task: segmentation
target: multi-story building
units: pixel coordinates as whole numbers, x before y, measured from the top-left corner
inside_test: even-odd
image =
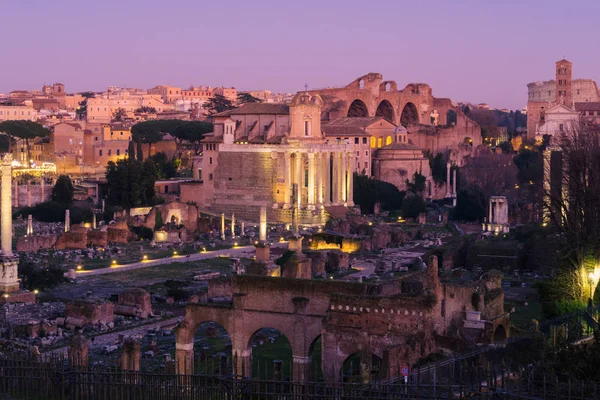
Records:
[[[223,96],[228,99],[235,104],[237,100],[237,91],[234,87],[228,88],[222,87],[218,87],[214,89],[214,94]]]
[[[11,120],[22,120],[37,121],[37,112],[32,106],[20,105],[4,105],[0,104],[0,121]]]
[[[139,109],[143,107],[149,107],[154,108],[157,112],[161,112],[173,109],[173,105],[164,103],[157,94],[131,94],[127,91],[117,94],[112,94],[108,93],[87,99],[87,123],[97,123],[106,124],[111,122],[115,114],[118,109],[124,109],[128,118],[135,119],[134,113]]]
[[[182,92],[181,88],[173,86],[165,85],[160,85],[153,88],[147,90],[147,93],[153,95],[159,95],[162,100],[165,104],[171,104],[182,97]]]
[[[533,82],[528,84],[528,94],[527,113],[528,117],[527,126],[527,137],[533,139],[537,135],[540,128],[546,121],[546,113],[554,106],[558,104],[563,104],[571,109],[575,109],[577,103],[600,102],[600,93],[597,85],[595,81],[590,79],[572,79],[572,63],[567,60],[563,59],[555,62],[555,80]]]

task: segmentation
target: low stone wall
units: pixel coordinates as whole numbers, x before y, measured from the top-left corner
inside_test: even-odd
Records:
[[[18,237],[16,243],[16,248],[17,252],[35,252],[41,249],[48,249],[53,247],[57,242],[59,235],[33,235],[35,236]]]

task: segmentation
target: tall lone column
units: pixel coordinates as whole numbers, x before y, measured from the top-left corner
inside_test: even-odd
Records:
[[[97,222],[96,213],[93,213],[93,217],[92,226],[93,229],[97,229]]]
[[[7,153],[3,155],[2,162],[1,189],[0,214],[1,220],[0,224],[1,242],[1,246],[2,252],[5,257],[9,257],[13,255],[12,252],[12,197],[11,193],[12,173],[12,154]]]
[[[27,206],[30,207],[31,207],[31,181],[29,180],[27,180]]]
[[[41,194],[41,198],[40,202],[45,202],[45,179],[43,176],[40,181]]]
[[[242,220],[241,222],[240,237],[242,237],[242,239],[245,235],[245,224]]]
[[[340,187],[339,157],[339,153],[335,152],[337,153],[333,153],[333,156],[332,160],[333,164],[332,183],[332,205],[339,205],[340,200],[339,196],[340,190],[339,185]]]
[[[448,161],[447,166],[447,170],[446,191],[446,198],[452,197],[451,196],[451,190],[450,192],[451,184],[451,165]]]
[[[316,153],[316,174],[317,196],[316,202],[318,210],[322,208],[323,200],[323,162],[322,153]]]
[[[296,151],[295,168],[295,182],[297,185],[298,190],[297,191],[296,202],[296,206],[299,207],[301,206],[301,197],[302,190],[303,172],[302,153]]]
[[[327,152],[323,154],[324,156],[324,176],[325,180],[324,187],[324,205],[328,207],[331,203],[331,156],[329,152]]]
[[[259,234],[259,240],[262,242],[266,242],[267,238],[267,211],[266,206],[262,205],[264,206],[260,206],[260,213]]]
[[[17,208],[19,207],[19,185],[17,180],[14,180],[14,207]]]
[[[68,208],[65,212],[65,221],[64,230],[65,232],[69,232],[70,230],[70,211]]]
[[[285,151],[284,156],[284,205],[284,209],[289,209],[291,206],[291,198],[292,176],[291,153]]]
[[[352,153],[348,153],[348,173],[347,171],[348,176],[347,181],[348,181],[347,188],[347,203],[348,207],[352,207],[354,206],[353,197],[353,189],[354,167],[354,152],[350,152]]]
[[[236,214],[232,213],[231,222],[231,227],[232,239],[236,238],[235,237],[235,215]]]
[[[315,164],[314,166],[315,160],[315,153],[307,153],[308,161],[308,209],[315,210]]]
[[[453,171],[453,191],[452,195],[453,201],[453,207],[456,207],[457,202],[456,183],[457,176],[456,172],[457,172],[455,168]]]
[[[225,215],[223,212],[221,215],[221,238],[224,242],[225,240]]]
[[[33,231],[32,216],[31,214],[28,215],[27,226],[27,230],[26,235],[29,236],[33,235]]]

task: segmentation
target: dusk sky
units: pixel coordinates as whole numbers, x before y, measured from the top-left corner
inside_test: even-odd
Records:
[[[526,103],[528,81],[553,79],[555,61],[565,56],[574,63],[574,77],[600,80],[599,25],[600,1],[510,0],[367,1],[339,0],[270,1],[126,0],[77,1],[65,0],[1,0],[0,94],[17,89],[40,89],[43,84],[61,81],[69,92],[88,90],[101,91],[110,86],[149,88],[159,84],[187,87],[191,84],[293,92],[303,89],[305,82],[312,88],[344,85],[369,72],[379,72],[402,87],[411,82],[430,83],[435,97],[451,97],[454,101],[485,102],[497,108],[522,108]]]

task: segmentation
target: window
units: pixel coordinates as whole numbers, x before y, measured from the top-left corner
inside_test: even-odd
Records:
[[[310,136],[310,121],[304,121],[304,135],[306,136]]]
[[[116,152],[117,156],[121,155],[120,154],[120,149],[117,149]]]
[[[369,154],[369,151],[367,151],[369,150],[365,151],[365,156],[367,156],[368,158]]]
[[[209,159],[209,164],[212,165],[213,163],[213,159],[211,156]]]
[[[377,147],[380,148],[383,146],[383,138],[378,138],[377,141]]]
[[[93,140],[98,141],[98,137],[97,136],[93,138],[95,139]]]
[[[364,137],[362,139],[362,144],[366,145],[367,143],[367,139],[368,138]]]
[[[99,150],[99,156],[102,156],[103,154],[103,150]]]
[[[108,156],[110,156],[112,151],[110,148],[108,151]]]
[[[213,173],[209,174],[209,180],[212,181],[213,179],[213,174],[211,174]]]
[[[304,187],[308,187],[308,170],[305,170],[304,173]]]
[[[68,139],[69,145],[72,145],[73,143],[73,139],[71,138]]]
[[[375,137],[371,137],[370,140],[371,144],[370,142],[370,147],[372,148],[376,148],[376,139]]]
[[[386,140],[385,144],[386,142],[386,146],[392,144],[392,138],[391,136],[387,136]]]
[[[354,140],[355,144],[359,144],[359,138],[355,138],[355,142]]]
[[[368,170],[368,162],[364,162],[364,169],[367,170]]]
[[[562,132],[563,132],[564,125],[563,124],[559,124],[559,131]]]
[[[360,156],[360,152],[358,151],[356,151],[356,155],[357,157]]]

